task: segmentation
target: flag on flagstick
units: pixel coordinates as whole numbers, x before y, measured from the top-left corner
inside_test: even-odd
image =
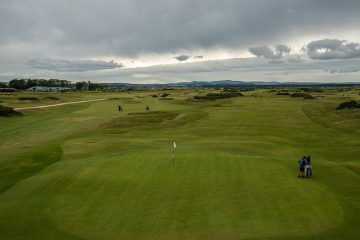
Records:
[[[176,143],[174,140],[173,147],[173,167],[174,165],[175,151],[176,147]]]

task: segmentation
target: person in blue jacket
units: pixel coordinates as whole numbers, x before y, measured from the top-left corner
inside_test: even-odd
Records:
[[[299,160],[299,173],[298,177],[304,178],[304,174],[306,162],[306,156],[303,156],[303,158]]]

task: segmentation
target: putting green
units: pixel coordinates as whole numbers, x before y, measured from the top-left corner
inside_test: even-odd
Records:
[[[126,93],[119,94],[125,98],[40,110],[28,110],[23,117],[1,119],[0,160],[2,176],[0,198],[0,234],[5,239],[355,239],[360,233],[357,226],[360,206],[359,172],[360,140],[357,128],[360,124],[357,110],[340,113],[332,109],[340,100],[325,92],[322,99],[308,100],[277,97],[263,90],[258,91],[259,97],[255,98],[248,94],[244,97],[212,102],[190,102],[185,99],[191,92],[171,91],[172,100],[160,100],[151,98],[151,93],[145,92],[130,96]],[[314,177],[310,179],[297,179],[297,161],[305,153],[313,156]],[[172,162],[172,143],[175,138],[177,144],[174,166]],[[117,112],[119,102],[124,107],[124,112]],[[145,105],[150,105],[151,111],[145,112]],[[104,93],[102,97],[115,97]]]

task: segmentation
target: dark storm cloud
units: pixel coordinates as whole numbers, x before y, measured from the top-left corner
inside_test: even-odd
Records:
[[[173,58],[177,59],[179,62],[183,62],[189,59],[191,56],[187,55],[180,55]]]
[[[276,54],[282,56],[282,55],[290,53],[290,47],[285,45],[279,44],[281,45],[277,45],[276,48]]]
[[[276,57],[273,51],[268,47],[264,45],[265,46],[253,47],[249,48],[249,52],[253,54],[258,57],[263,57],[269,59],[271,59],[276,58]]]
[[[35,68],[40,69],[61,72],[82,72],[94,70],[98,70],[113,69],[117,68],[122,67],[122,64],[115,63],[114,61],[108,61],[110,62],[103,61],[81,60],[76,60],[68,61],[70,60],[47,59],[35,59],[28,61],[28,65],[29,65]]]
[[[360,57],[360,43],[348,42],[343,40],[333,39],[324,39],[310,42],[307,46],[307,53],[310,58],[315,59],[340,59],[353,58]]]
[[[200,64],[204,60],[193,56],[206,54],[206,60],[224,56],[222,52],[229,52],[232,57],[251,47],[258,57],[255,61],[263,61],[270,69],[279,69],[292,64],[300,66],[309,59],[305,57],[289,59],[290,49],[284,45],[275,46],[276,43],[303,44],[317,36],[343,39],[360,42],[360,35],[357,30],[360,23],[360,0],[226,0],[105,0],[0,0],[0,76],[24,75],[30,72],[34,74],[46,74],[50,69],[52,74],[57,74],[74,80],[91,76],[96,70],[109,69],[109,71],[101,71],[98,75],[101,81],[101,74],[115,71],[124,72],[125,69],[112,69],[122,66],[114,62],[78,61],[73,59],[117,59],[121,62],[142,62],[146,56],[166,57],[169,62],[174,62],[173,57],[185,53],[192,56],[193,64]],[[308,52],[310,57],[321,59],[328,57],[347,58],[340,61],[347,62],[357,55],[357,46],[343,42],[335,48],[329,47],[329,53],[318,55],[316,45]],[[328,67],[335,73],[357,70],[357,66],[346,68],[339,63],[335,66]],[[213,70],[219,67],[215,63],[201,66],[203,73],[210,72],[210,78],[215,76]],[[190,59],[185,59],[180,69],[170,73],[174,76],[185,69]],[[228,71],[235,74],[239,66]],[[312,60],[325,64],[329,61]],[[254,71],[258,65],[254,64],[255,68],[249,68],[249,71]],[[270,62],[283,64],[267,64]],[[321,70],[326,68],[321,64]],[[165,78],[170,79],[170,75]]]
[[[99,1],[79,0],[75,1],[67,0],[1,0],[0,5],[0,43],[4,45],[13,44],[23,47],[39,44],[48,48],[48,52],[37,53],[43,55],[58,54],[71,55],[78,58],[103,55],[134,56],[144,53],[174,52],[183,49],[209,48],[213,47],[240,48],[247,49],[253,45],[258,46],[275,42],[280,42],[285,38],[295,39],[308,34],[324,33],[337,30],[342,31],[349,22],[353,26],[358,26],[360,22],[358,11],[360,7],[360,1],[314,0],[226,0],[222,1],[214,0],[156,0],[152,1],[142,0],[109,0]]]
[[[286,54],[290,53],[290,47],[285,45],[278,45],[275,47],[275,51],[274,51],[267,46],[263,45],[263,46],[249,48],[249,52],[253,54],[258,57],[263,57],[267,59],[277,59],[281,58],[284,54]]]

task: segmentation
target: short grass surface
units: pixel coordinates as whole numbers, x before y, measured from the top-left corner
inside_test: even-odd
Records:
[[[106,101],[86,103],[44,109],[22,110],[23,116],[0,119],[0,239],[16,239],[195,239],[358,239],[360,220],[360,109],[335,111],[336,105],[348,99],[360,100],[354,89],[347,90],[347,95],[334,89],[325,89],[320,93],[316,93],[316,99],[295,99],[288,96],[279,96],[267,90],[243,93],[246,96],[214,101],[188,101],[193,96],[217,91],[213,90],[187,90],[167,91],[172,99],[165,101],[151,96],[165,91],[155,91],[111,93],[19,94],[15,96],[0,96],[2,104],[15,107],[32,106],[77,100],[110,98]],[[313,179],[297,179],[297,161],[304,154],[313,156]],[[27,103],[17,99],[23,95],[36,97],[40,100]],[[174,166],[172,152],[173,140],[177,143]],[[117,111],[118,104],[124,108],[122,112]],[[144,110],[148,104],[150,111]]]

